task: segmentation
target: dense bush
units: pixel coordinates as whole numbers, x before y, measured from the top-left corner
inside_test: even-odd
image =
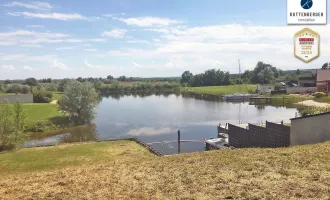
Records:
[[[37,122],[27,128],[27,131],[34,132],[43,132],[47,131],[54,130],[57,128],[56,125],[55,125],[48,121],[37,121]]]
[[[9,93],[17,93],[15,94],[20,93],[21,87],[21,85],[17,84],[10,84],[12,85],[8,85],[7,88],[6,92]]]
[[[41,90],[41,91],[38,90],[34,90],[33,93],[33,99],[34,103],[47,103],[51,102],[52,96],[52,92],[48,91]]]
[[[323,92],[316,92],[315,94],[314,92],[314,95],[316,98],[320,98],[326,96],[327,96],[327,94]]]
[[[30,91],[30,87],[26,85],[22,85],[20,88],[20,93],[24,94],[28,94]]]
[[[147,82],[137,83],[130,86],[128,85],[122,85],[117,81],[113,81],[111,85],[102,85],[99,90],[101,94],[115,93],[118,92],[149,92],[162,91],[166,91],[173,90],[180,87],[180,84],[177,82],[168,83],[168,82],[161,83],[157,83],[153,84]]]
[[[233,84],[233,83],[230,78],[229,72],[225,72],[220,70],[210,69],[212,70],[207,70],[203,73],[199,74],[197,74],[192,77],[187,78],[187,77],[190,72],[188,71],[187,71],[182,74],[182,78],[189,79],[188,85],[195,87],[202,86],[212,86],[229,85]]]
[[[309,115],[313,115],[323,113],[330,112],[330,107],[309,107],[305,108],[302,108],[298,109],[301,116],[304,117]]]
[[[6,93],[6,89],[4,85],[0,85],[0,92],[4,93],[5,91]]]

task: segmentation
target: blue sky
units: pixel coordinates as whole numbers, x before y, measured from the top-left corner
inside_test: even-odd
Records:
[[[325,62],[329,62],[330,48],[330,26],[287,26],[286,21],[286,0],[270,1],[252,0],[248,1],[234,0],[229,1],[217,0],[200,1],[194,0],[168,0],[164,1],[146,0],[131,0],[113,1],[105,0],[83,1],[79,0],[33,1],[2,1],[0,5],[1,12],[0,17],[0,79],[20,79],[29,77],[44,78],[105,77],[110,74],[116,77],[122,75],[144,77],[179,76],[186,70],[190,70],[193,74],[202,72],[207,69],[215,68],[234,73],[238,72],[237,60],[241,59],[242,70],[252,69],[256,64],[260,60],[282,69],[313,68],[318,68]],[[315,60],[307,64],[295,58],[293,54],[293,37],[294,33],[305,27],[310,27],[321,35],[321,56]]]

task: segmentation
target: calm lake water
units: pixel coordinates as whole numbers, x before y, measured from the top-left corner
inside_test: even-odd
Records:
[[[267,120],[273,122],[289,122],[289,119],[295,117],[298,109],[294,108],[249,105],[249,103],[234,103],[219,101],[209,101],[183,95],[169,94],[171,95],[154,95],[146,96],[130,95],[110,97],[103,97],[96,109],[97,115],[92,125],[82,128],[76,128],[69,133],[57,135],[39,140],[28,141],[24,146],[29,146],[52,145],[63,142],[98,140],[133,137],[136,137],[146,143],[151,143],[151,146],[163,154],[173,154],[178,153],[177,142],[177,131],[181,130],[181,140],[195,140],[192,142],[181,142],[181,153],[199,151],[204,151],[204,139],[217,138],[217,125],[220,123],[245,124],[250,123],[259,124]]]

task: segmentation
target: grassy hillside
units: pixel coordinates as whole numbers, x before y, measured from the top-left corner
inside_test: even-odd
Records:
[[[248,93],[248,90],[252,90],[255,91],[256,89],[256,85],[231,85],[229,86],[215,86],[197,87],[185,87],[181,88],[181,91],[184,92],[188,92],[200,94],[205,94],[220,95],[224,95],[238,93]]]
[[[157,157],[149,153],[143,148],[133,142],[127,141],[119,141],[115,142],[88,143],[64,145],[46,148],[23,149],[17,152],[0,153],[0,196],[5,199],[79,199],[83,198],[88,199],[225,199],[287,199],[291,198],[298,199],[327,199],[329,195],[330,179],[330,143],[274,149],[248,149],[226,150],[178,155],[165,157]]]

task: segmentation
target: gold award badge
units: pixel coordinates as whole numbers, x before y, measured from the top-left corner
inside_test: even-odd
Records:
[[[296,33],[294,37],[294,52],[295,56],[306,63],[318,57],[320,53],[320,37],[318,33],[308,28],[306,28]]]

